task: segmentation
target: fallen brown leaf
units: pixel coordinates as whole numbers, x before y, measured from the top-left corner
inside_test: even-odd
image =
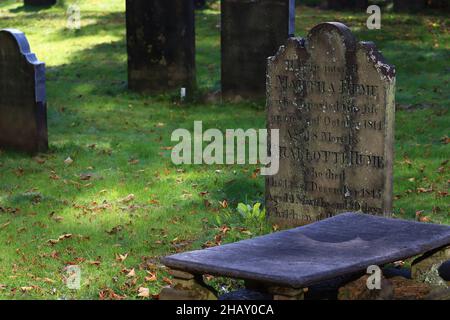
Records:
[[[148,271],[146,272],[150,275],[145,277],[145,281],[149,282],[153,282],[157,280],[157,274],[156,272],[152,272]]]
[[[222,201],[219,201],[219,203],[222,207],[223,208],[227,208],[228,207],[228,203],[226,199]]]
[[[7,227],[10,223],[10,221],[7,221],[7,222],[0,225],[0,229],[3,229]]]
[[[138,290],[138,297],[147,298],[151,297],[150,296],[150,293],[149,288],[141,287]]]
[[[129,277],[135,277],[136,275],[135,269],[134,268],[132,269],[128,272],[126,276]]]
[[[64,162],[66,165],[71,165],[73,162],[73,160],[69,157],[65,159]]]
[[[64,234],[60,236],[59,235],[58,239],[51,239],[46,242],[50,243],[52,245],[59,243],[59,242],[72,237],[72,234]]]
[[[134,194],[130,194],[124,198],[119,200],[120,203],[128,203],[134,200],[135,199],[135,195]]]
[[[37,162],[39,164],[44,164],[46,160],[47,159],[43,158],[37,156],[37,157],[32,158],[36,161],[34,162]]]
[[[128,256],[128,253],[127,253],[123,255],[121,254],[116,254],[116,260],[120,262],[122,262],[126,260]]]
[[[441,138],[441,142],[444,144],[449,144],[450,142],[450,137],[446,136],[445,136]]]
[[[173,283],[169,278],[165,277],[164,276],[162,280],[164,280],[162,281],[169,285],[172,285]]]

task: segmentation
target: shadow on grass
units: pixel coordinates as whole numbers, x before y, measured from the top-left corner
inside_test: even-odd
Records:
[[[107,32],[108,35],[120,36],[124,36],[126,32],[126,27],[125,13],[121,12],[111,12],[107,14],[101,14],[87,13],[83,12],[81,17],[82,21],[84,20],[89,21],[93,21],[92,23],[85,25],[85,24],[78,30],[69,30],[65,28],[61,28],[56,35],[57,36],[55,40],[71,38],[77,38],[85,36],[97,36],[102,33]]]
[[[113,97],[122,94],[126,90],[127,72],[126,47],[125,39],[108,43],[104,43],[96,45],[91,48],[79,51],[72,55],[70,63],[47,68],[47,79],[50,85],[54,84],[61,85],[58,89],[53,92],[59,95],[74,97],[81,95],[101,95]]]
[[[12,9],[8,10],[12,13],[18,14],[21,13],[35,13],[50,9],[54,7],[56,5],[27,5],[23,4],[22,6]]]

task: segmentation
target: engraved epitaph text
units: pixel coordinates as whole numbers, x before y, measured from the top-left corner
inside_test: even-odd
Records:
[[[306,224],[348,211],[357,211],[377,215],[389,215],[392,207],[392,177],[395,71],[393,66],[387,64],[373,43],[358,42],[346,26],[339,23],[324,23],[313,28],[306,39],[290,38],[274,57],[269,58],[267,84],[268,129],[280,129],[280,170],[278,174],[266,179],[266,202],[270,219],[282,225],[289,226]]]

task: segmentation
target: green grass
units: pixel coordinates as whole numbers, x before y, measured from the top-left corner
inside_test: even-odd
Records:
[[[261,177],[253,178],[254,166],[193,166],[175,167],[170,161],[170,135],[175,128],[192,129],[194,120],[203,120],[204,127],[225,128],[265,128],[264,105],[257,103],[222,104],[201,102],[182,105],[174,103],[171,95],[154,97],[137,95],[127,91],[124,4],[122,0],[80,0],[83,27],[78,33],[66,29],[65,7],[61,6],[37,10],[24,8],[21,1],[5,0],[0,3],[0,28],[16,28],[25,31],[34,53],[47,64],[48,116],[50,152],[33,158],[3,150],[0,156],[0,299],[27,299],[42,298],[53,299],[138,298],[138,288],[146,287],[155,295],[165,284],[166,273],[157,258],[170,253],[197,248],[205,244],[234,241],[260,233],[260,229],[228,215],[237,215],[234,209],[239,202],[250,203],[263,200],[264,184]],[[383,15],[382,31],[368,31],[365,27],[366,14],[335,12],[299,7],[296,34],[303,35],[318,22],[337,20],[348,24],[361,40],[373,40],[398,70],[398,86],[397,101],[400,107],[396,115],[395,216],[414,220],[417,210],[433,222],[449,224],[448,203],[449,171],[449,147],[442,140],[449,132],[449,47],[448,20],[443,16]],[[213,92],[219,89],[220,65],[219,12],[213,8],[197,14],[197,52],[198,84],[202,92]],[[79,264],[82,269],[82,289],[72,292],[63,284],[64,268],[69,264]],[[147,271],[156,272],[158,281],[146,281]],[[54,244],[48,242],[64,234],[73,235]],[[225,223],[232,226],[230,232],[215,226]],[[228,200],[229,208],[224,210],[218,201]],[[115,260],[118,254],[129,254],[124,261]],[[137,276],[127,277],[126,272],[134,268]],[[69,165],[63,161],[69,157],[74,161]],[[134,200],[122,201],[132,193]]]

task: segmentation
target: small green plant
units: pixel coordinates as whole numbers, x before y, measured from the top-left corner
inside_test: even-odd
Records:
[[[271,227],[266,218],[266,208],[261,208],[263,204],[257,202],[252,205],[243,203],[238,203],[236,210],[230,208],[221,212],[221,213],[214,216],[214,223],[215,227],[228,226],[235,229],[248,230],[243,234],[252,235],[263,235],[271,232]],[[240,238],[236,236],[236,241],[240,240]]]
[[[257,202],[256,204],[250,205],[242,203],[238,203],[237,210],[239,212],[242,222],[247,226],[252,229],[257,229],[259,234],[264,234],[270,232],[270,228],[267,222],[266,217],[266,209],[264,208],[261,209],[261,203]]]
[[[266,212],[265,208],[261,209],[261,203],[257,202],[253,206],[244,204],[245,203],[239,203],[237,207],[237,210],[240,214],[245,222],[249,222],[251,224],[255,223],[258,224],[265,223],[266,213]]]
[[[214,217],[215,221],[215,226],[218,227],[227,224],[231,225],[233,220],[232,212],[229,210],[227,210],[220,214],[215,215]]]

